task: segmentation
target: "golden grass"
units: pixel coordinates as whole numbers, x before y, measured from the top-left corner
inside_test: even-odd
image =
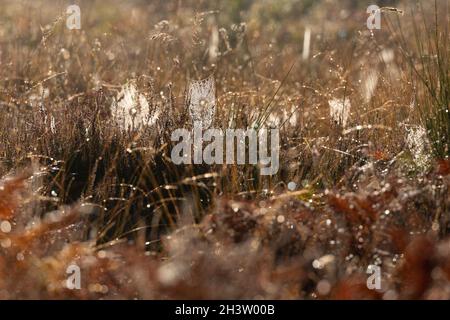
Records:
[[[448,1],[422,2],[418,9],[408,1],[387,1],[400,10],[383,10],[383,29],[372,33],[365,28],[365,8],[351,1],[336,3],[325,1],[167,1],[163,2],[125,1],[81,1],[82,30],[68,30],[65,26],[66,1],[4,1],[0,4],[0,173],[0,224],[0,298],[116,298],[200,298],[345,299],[358,298],[449,299],[450,265],[448,247],[449,216],[448,83]],[[272,177],[260,176],[256,165],[174,165],[170,158],[170,133],[176,128],[191,128],[186,96],[187,82],[212,75],[215,79],[217,104],[213,126],[221,129],[272,126],[280,128],[280,171]],[[114,122],[114,110],[128,94],[147,102],[151,124],[125,130]],[[379,264],[384,272],[382,290],[372,291],[366,288],[366,269],[369,264]],[[75,262],[81,269],[82,290],[68,290],[65,285],[67,267]],[[304,29],[311,30],[310,55],[302,59]],[[297,190],[287,190],[288,182],[295,182]],[[417,40],[428,44],[417,48]],[[417,22],[418,13],[426,23]]]

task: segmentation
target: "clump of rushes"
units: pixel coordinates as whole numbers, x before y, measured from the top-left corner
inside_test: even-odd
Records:
[[[397,15],[396,24],[388,24],[399,42],[399,46],[411,69],[412,82],[415,88],[415,96],[420,118],[426,129],[435,156],[440,159],[448,158],[450,153],[450,114],[449,110],[450,92],[450,47],[449,43],[450,35],[449,31],[450,17],[448,1],[435,1],[433,7],[424,7],[422,2],[418,2],[416,6],[411,8],[411,27],[414,32],[414,38],[405,36],[404,29],[409,26],[402,25],[401,20]]]

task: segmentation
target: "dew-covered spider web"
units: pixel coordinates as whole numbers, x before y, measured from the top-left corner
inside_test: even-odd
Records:
[[[200,123],[203,129],[207,128],[211,125],[215,112],[216,103],[215,92],[215,82],[213,76],[209,76],[208,78],[201,80],[191,80],[188,87],[187,102],[189,108],[189,112],[193,122],[196,125]]]

